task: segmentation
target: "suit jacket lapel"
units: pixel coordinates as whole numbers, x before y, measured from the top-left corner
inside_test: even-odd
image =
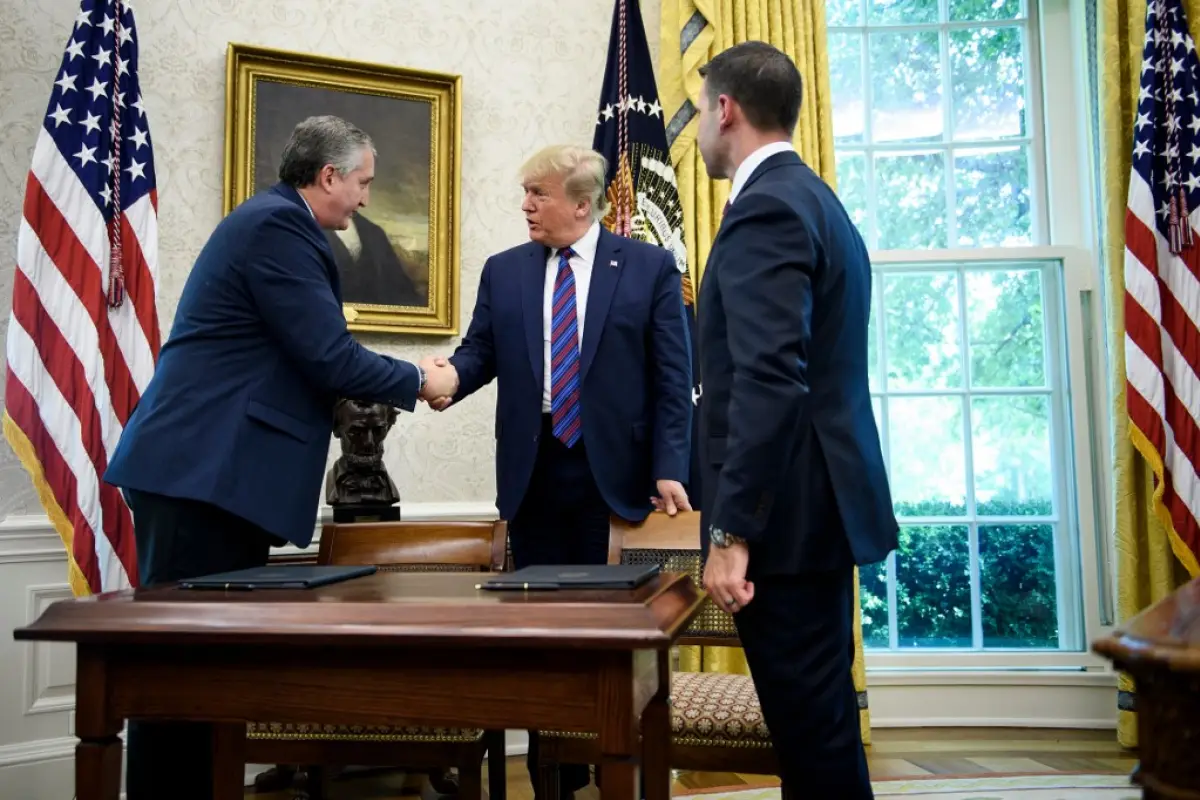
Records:
[[[321,250],[325,260],[326,270],[329,277],[333,291],[338,302],[342,303],[340,277],[333,251],[326,233],[317,222],[306,202],[297,190],[279,181],[269,190],[281,196],[305,210],[312,221],[313,227],[317,230],[319,240],[323,246]],[[328,236],[336,238],[336,234],[330,233]]]
[[[543,307],[547,251],[545,247],[531,247],[526,262],[522,265],[521,282],[522,304],[527,346],[530,362],[540,394],[544,389],[544,370]]]
[[[602,335],[606,319],[620,275],[624,263],[619,255],[621,250],[621,237],[601,228],[589,286],[589,293],[584,322],[584,336],[581,348],[580,379],[582,383],[594,358],[599,341]]]

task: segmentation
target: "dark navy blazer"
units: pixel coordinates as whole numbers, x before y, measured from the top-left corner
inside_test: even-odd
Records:
[[[878,562],[897,546],[898,530],[868,386],[867,339],[871,289],[871,263],[861,238],[834,192],[791,151],[768,157],[750,176],[724,218],[708,260],[698,298],[698,351],[704,394],[700,407],[703,537],[706,548],[710,525],[750,541],[750,575],[797,574]]]
[[[632,521],[642,521],[649,513],[657,479],[687,482],[691,441],[691,354],[679,271],[671,254],[662,248],[616,235],[601,229],[592,270],[581,350],[581,393],[582,437],[589,464],[604,500],[615,514]],[[549,249],[532,241],[492,256],[484,265],[473,316],[464,340],[451,358],[461,380],[456,403],[496,378],[498,387],[496,416],[498,509],[502,518],[512,520],[524,496],[534,469],[542,427],[543,367],[543,301]]]
[[[387,403],[412,411],[420,388],[416,366],[371,352],[357,343],[347,330],[335,261],[324,235],[299,193],[279,184],[245,201],[219,223],[195,262],[180,299],[169,339],[163,347],[154,374],[122,435],[104,479],[123,488],[209,502],[301,547],[312,541],[322,479],[330,445],[335,401],[340,397]]]

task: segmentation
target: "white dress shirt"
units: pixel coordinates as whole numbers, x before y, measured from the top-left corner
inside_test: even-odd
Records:
[[[769,143],[757,149],[746,158],[735,172],[728,201],[731,205],[753,172],[767,159],[776,154],[789,151],[794,152],[794,146],[789,142],[781,142]]]
[[[581,351],[589,288],[600,231],[599,222],[594,222],[584,235],[570,247],[574,254],[568,262],[572,270],[575,284],[577,327],[577,338]],[[557,249],[552,249],[547,259],[543,301],[543,382],[542,413],[551,413],[552,319],[554,286],[557,278],[559,258]]]

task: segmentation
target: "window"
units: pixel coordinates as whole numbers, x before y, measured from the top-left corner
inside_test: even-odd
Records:
[[[1062,465],[1071,463],[1070,415],[1063,315],[1062,260],[1045,258],[963,261],[948,254],[933,261],[881,261],[875,268],[871,341],[871,389],[897,514],[901,523],[900,548],[885,562],[860,571],[864,646],[886,648],[1081,649],[1072,480]]]
[[[827,19],[838,189],[871,249],[896,249],[1015,246],[1045,243],[1040,121],[1032,88],[1036,87],[1032,21],[1023,0],[828,0]]]
[[[1050,244],[1035,0],[827,0],[827,19],[839,194],[872,250],[871,391],[901,530],[900,547],[887,561],[860,571],[864,644],[882,666],[909,664],[914,653],[932,664],[962,663],[962,655],[939,662],[936,651],[991,651],[989,666],[1075,663],[1087,642],[1081,560],[1094,552],[1080,544],[1079,437],[1087,412],[1071,394],[1073,362],[1082,351],[1079,314],[1088,260],[1044,246]]]

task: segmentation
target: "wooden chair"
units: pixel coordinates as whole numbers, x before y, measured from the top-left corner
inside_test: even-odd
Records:
[[[358,764],[429,769],[457,766],[460,799],[481,800],[482,759],[489,756],[489,792],[491,800],[505,800],[506,784],[505,732],[468,728],[432,728],[412,726],[364,726],[250,722],[247,727],[246,761],[250,763],[322,765]],[[329,523],[322,527],[318,563],[333,565],[378,565],[381,570],[415,572],[491,572],[504,570],[506,563],[507,527],[505,522],[388,522],[343,524]],[[315,800],[323,793],[323,769],[308,766],[310,797]]]
[[[672,736],[665,753],[657,752],[663,743],[643,742],[644,759],[665,758],[673,769],[779,775],[779,766],[751,678],[745,675],[675,671],[659,679],[670,681],[669,702]],[[659,563],[665,572],[687,572],[699,586],[702,578],[699,512],[684,512],[673,517],[655,511],[639,526],[614,519],[611,529],[609,562],[631,564]],[[600,756],[596,734],[541,730],[539,734],[539,765],[548,767],[561,763],[597,764]],[[706,599],[703,609],[678,641],[678,645],[741,646],[733,619]],[[553,769],[540,769],[539,794],[544,797],[557,797]],[[655,800],[652,794],[648,787],[647,800]]]

